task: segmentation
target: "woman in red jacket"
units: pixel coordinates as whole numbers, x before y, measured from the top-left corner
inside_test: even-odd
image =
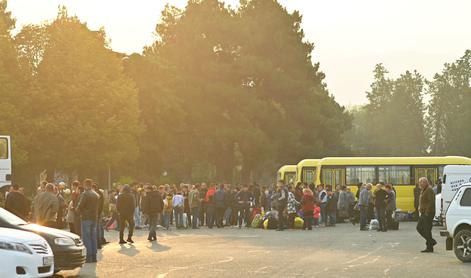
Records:
[[[304,221],[304,225],[303,229],[313,230],[312,229],[313,222],[314,206],[314,199],[313,192],[309,189],[307,188],[303,190],[303,194],[302,201],[301,200],[303,215]]]

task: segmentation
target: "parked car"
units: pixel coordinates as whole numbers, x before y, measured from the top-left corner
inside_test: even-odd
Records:
[[[57,272],[61,270],[69,270],[82,267],[86,259],[86,250],[79,236],[62,230],[50,228],[35,224],[29,223],[0,207],[0,227],[15,229],[35,233],[43,237],[49,244],[54,254],[54,272]]]
[[[450,203],[446,212],[446,217],[445,221],[446,227],[446,231],[440,231],[440,234],[447,237],[446,242],[446,250],[453,250],[458,259],[464,262],[471,262],[471,183],[468,183],[461,185]]]
[[[20,231],[16,229],[0,228],[0,277],[8,278],[11,277],[48,277],[53,275],[54,267],[54,258],[53,253],[49,245],[45,239],[35,233]]]

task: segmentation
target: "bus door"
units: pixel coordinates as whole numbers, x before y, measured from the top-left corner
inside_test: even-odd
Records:
[[[324,185],[331,185],[333,190],[335,190],[335,185],[341,185],[339,186],[345,185],[345,169],[343,168],[323,168],[322,171],[322,182]]]
[[[415,171],[415,179],[416,183],[418,182],[421,177],[426,177],[431,185],[435,184],[438,178],[438,171],[436,167],[422,167],[420,168],[416,168]]]
[[[316,168],[308,167],[310,168],[303,168],[302,173],[302,181],[308,184],[315,183],[316,177]]]

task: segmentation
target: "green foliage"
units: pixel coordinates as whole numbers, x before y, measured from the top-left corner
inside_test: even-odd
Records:
[[[288,13],[277,1],[267,0],[244,1],[238,10],[232,10],[215,0],[190,1],[184,11],[167,5],[162,14],[162,20],[156,27],[157,41],[145,50],[143,56],[133,55],[126,67],[128,74],[135,80],[138,87],[142,117],[146,130],[141,138],[140,168],[153,167],[154,175],[166,171],[175,179],[244,182],[258,180],[264,175],[271,175],[280,164],[295,163],[304,157],[318,157],[325,154],[340,154],[346,150],[342,144],[342,133],[349,128],[350,118],[329,94],[323,81],[324,75],[319,69],[319,65],[311,63],[313,44],[305,41],[299,13]]]
[[[405,156],[424,155],[429,145],[429,141],[426,135],[424,123],[425,108],[423,102],[424,79],[417,71],[411,72],[407,71],[395,80],[387,78],[388,72],[382,64],[377,64],[374,71],[374,81],[371,86],[371,91],[367,92],[368,104],[354,111],[353,127],[346,136],[346,142],[356,154],[368,156]]]
[[[471,147],[469,143],[471,139],[471,123],[470,119],[471,115],[471,50],[467,50],[463,56],[453,63],[446,63],[442,73],[435,75],[433,81],[429,82],[429,93],[431,97],[431,101],[429,105],[429,116],[427,119],[428,131],[432,140],[432,153],[437,154],[442,154],[471,155]]]

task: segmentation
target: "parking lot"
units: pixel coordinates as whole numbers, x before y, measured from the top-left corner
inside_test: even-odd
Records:
[[[107,239],[113,241],[100,251],[98,264],[87,264],[82,270],[59,273],[65,277],[157,277],[335,277],[471,277],[471,264],[464,264],[457,260],[452,252],[445,250],[444,238],[439,238],[439,228],[434,228],[434,235],[438,242],[435,254],[423,254],[419,252],[424,248],[424,242],[415,231],[415,223],[401,223],[400,230],[381,233],[374,231],[363,232],[349,224],[339,224],[334,228],[319,228],[312,231],[302,231],[298,230],[279,232],[270,230],[229,228],[219,229],[182,230],[162,231],[158,233],[158,244],[148,243],[146,231],[137,231],[134,245],[117,245],[117,232],[113,231],[106,233]]]

